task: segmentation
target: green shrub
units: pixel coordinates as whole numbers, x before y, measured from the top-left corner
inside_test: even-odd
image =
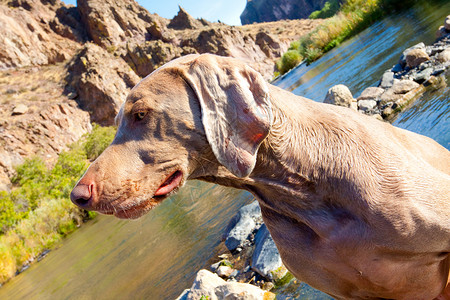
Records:
[[[277,67],[281,74],[285,74],[285,73],[299,64],[303,59],[302,55],[296,50],[288,50],[282,57],[280,61],[277,63]]]
[[[115,131],[116,131],[114,127],[102,127],[96,124],[93,124],[93,130],[91,134],[87,135],[84,144],[84,148],[86,152],[88,159],[92,160],[97,158],[112,141],[115,135]]]
[[[323,8],[310,14],[309,18],[312,19],[320,19],[329,18],[336,14],[339,9],[340,5],[339,4],[340,0],[330,0],[325,3]]]

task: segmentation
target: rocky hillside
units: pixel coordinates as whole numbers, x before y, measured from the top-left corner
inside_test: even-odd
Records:
[[[308,18],[311,13],[322,8],[327,0],[247,0],[246,6],[240,17],[242,24],[251,24],[255,22],[268,22],[286,19],[303,19]]]
[[[206,52],[239,58],[250,64],[268,79],[273,75],[274,63],[288,47],[291,42],[320,24],[321,20],[305,20],[274,22],[261,25],[237,27],[194,19],[183,8],[171,21],[147,11],[136,2],[128,0],[77,0],[77,7],[66,5],[59,0],[0,0],[0,190],[9,190],[15,166],[26,158],[36,154],[48,159],[49,163],[64,149],[91,129],[91,122],[111,126],[114,117],[129,91],[140,79],[168,61],[186,54]]]

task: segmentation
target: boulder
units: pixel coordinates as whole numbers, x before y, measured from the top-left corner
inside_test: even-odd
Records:
[[[380,96],[384,93],[385,90],[383,88],[377,87],[369,87],[365,89],[357,99],[358,101],[361,100],[378,100]]]
[[[253,270],[260,274],[260,275],[269,279],[273,279],[273,275],[272,272],[282,267],[282,263],[280,255],[272,238],[265,224],[263,224],[256,234],[255,241],[255,249],[252,258],[252,262],[251,266]]]
[[[417,82],[416,82],[412,80],[402,80],[395,82],[391,89],[394,94],[404,94],[420,86],[419,85]]]
[[[86,43],[82,50],[74,56],[68,67],[69,74],[66,79],[71,89],[75,90],[78,96],[76,99],[82,109],[88,111],[91,117],[91,121],[103,125],[112,125],[114,122],[114,118],[123,102],[128,94],[131,88],[138,83],[140,79],[122,59],[115,57],[103,49],[96,45],[91,43]]]
[[[373,110],[377,105],[377,101],[373,100],[359,100],[358,102],[358,106],[359,110],[360,110],[364,112],[369,112]]]
[[[197,274],[194,282],[192,286],[189,290],[185,290],[176,300],[198,300],[202,299],[217,300],[227,299],[232,300],[261,300],[265,299],[270,300],[275,298],[275,295],[269,292],[264,291],[253,285],[243,283],[231,282],[226,282],[215,274],[205,270],[200,270]]]
[[[226,238],[225,243],[226,247],[231,251],[233,251],[237,248],[244,245],[249,235],[262,223],[262,219],[261,210],[257,201],[252,202],[252,203],[242,207],[239,211],[237,215],[231,220],[229,224],[225,234]]]
[[[442,63],[445,63],[450,62],[450,47],[448,48],[447,48],[443,51],[438,54],[437,56],[437,60]]]
[[[169,28],[178,29],[176,30],[191,29],[197,29],[203,27],[203,25],[201,21],[197,20],[190,15],[180,6],[179,7],[179,11],[177,15],[172,19],[168,25]]]
[[[444,22],[444,29],[448,32],[450,32],[450,15],[448,16],[447,16]]]
[[[327,103],[345,107],[351,107],[352,102],[354,102],[353,96],[352,95],[348,87],[344,85],[340,84],[336,85],[329,89],[325,98],[324,103]]]
[[[400,58],[399,63],[402,67],[405,67],[406,65],[406,56],[409,51],[416,49],[425,49],[426,45],[422,42],[404,50]]]
[[[394,72],[392,71],[386,71],[382,76],[380,83],[380,87],[384,89],[391,88],[394,83]]]
[[[429,60],[430,58],[424,49],[412,49],[406,54],[405,58],[407,66],[411,68],[414,68],[418,66],[422,63]]]
[[[23,104],[19,104],[15,106],[12,112],[13,117],[15,115],[20,115],[24,114],[28,111],[29,107]]]

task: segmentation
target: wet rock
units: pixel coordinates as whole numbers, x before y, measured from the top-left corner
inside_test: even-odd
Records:
[[[369,87],[365,89],[357,99],[358,101],[361,100],[377,100],[383,94],[385,90],[383,88],[377,87]]]
[[[397,73],[403,71],[403,66],[402,68],[401,64],[397,63],[399,64],[397,64],[394,66],[393,67],[391,70],[392,72]]]
[[[278,269],[282,266],[282,263],[280,255],[270,234],[265,224],[264,223],[258,231],[255,238],[255,248],[254,253],[252,257],[252,262],[251,266],[253,270],[260,274],[260,275],[269,279],[273,279],[272,272]]]
[[[437,55],[437,60],[442,63],[445,63],[450,62],[450,47],[444,50]]]
[[[179,11],[177,15],[172,19],[168,25],[169,28],[178,29],[176,30],[191,29],[197,29],[203,27],[203,24],[198,20],[197,20],[190,15],[180,6],[179,7]]]
[[[436,33],[436,38],[439,39],[440,39],[446,36],[447,34],[448,36],[448,32],[445,30],[444,26],[440,26]]]
[[[429,60],[430,58],[424,49],[413,49],[409,51],[408,52],[405,57],[407,67],[414,68],[418,66],[422,63]]]
[[[243,246],[249,236],[262,222],[261,210],[257,201],[251,203],[241,208],[235,218],[232,219],[226,231],[226,237],[225,244],[227,248],[231,251],[233,251],[240,246]]]
[[[446,31],[450,32],[450,15],[448,16],[447,16],[444,22],[444,27]]]
[[[28,106],[27,106],[23,104],[19,104],[15,106],[12,112],[13,117],[15,115],[21,115],[27,113],[28,109],[29,109]]]
[[[359,110],[360,110],[364,112],[369,112],[373,110],[377,105],[377,101],[373,100],[359,100],[358,102],[358,106]]]
[[[383,75],[380,82],[380,87],[384,89],[391,88],[394,83],[394,74],[392,71],[388,71],[383,74]]]
[[[345,107],[351,107],[352,102],[354,102],[353,96],[352,95],[348,87],[344,85],[340,84],[329,89],[325,98],[324,103],[327,103]]]
[[[115,117],[122,103],[125,99],[131,88],[138,83],[140,79],[122,59],[115,57],[96,45],[88,42],[84,47],[71,61],[68,68],[69,74],[66,80],[71,88],[78,94],[77,101],[82,109],[89,112],[92,121],[102,125],[112,125]]]
[[[253,285],[243,283],[231,282],[227,282],[216,275],[206,270],[200,270],[198,273],[192,286],[189,290],[185,290],[176,300],[197,300],[206,298],[210,300],[228,299],[245,300],[249,299],[253,300],[274,299],[274,294],[264,291]]]
[[[420,71],[413,74],[412,73],[412,78],[415,82],[420,83],[422,83],[428,81],[431,77],[434,72],[434,68],[433,67],[429,67]]]
[[[411,51],[415,49],[425,49],[425,44],[422,42],[404,50],[400,58],[399,64],[403,67],[406,66],[406,55]]]
[[[224,277],[226,278],[230,276],[235,270],[232,268],[228,266],[222,265],[217,268],[215,272],[216,272],[217,275],[223,278]]]
[[[396,94],[404,94],[420,86],[419,85],[417,82],[416,82],[412,80],[400,80],[402,81],[397,81],[392,87],[392,92]]]

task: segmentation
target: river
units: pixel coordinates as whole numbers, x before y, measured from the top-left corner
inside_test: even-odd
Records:
[[[191,181],[175,196],[167,200],[147,215],[136,221],[119,220],[109,216],[99,216],[68,237],[59,248],[51,252],[39,263],[34,264],[25,272],[17,276],[0,289],[0,299],[173,299],[191,285],[197,271],[210,265],[221,250],[220,245],[221,236],[228,222],[241,206],[254,200],[249,193],[195,181]],[[424,2],[408,10],[378,22],[309,66],[302,65],[274,84],[298,94],[319,101],[323,100],[328,89],[337,84],[346,84],[356,97],[368,86],[375,86],[385,70],[396,64],[403,50],[420,42],[431,44],[434,40],[436,30],[450,12],[450,2],[446,1],[440,4]],[[445,86],[437,90],[428,92],[396,118],[394,125],[432,137],[449,149],[450,145],[450,90]],[[280,295],[276,299],[326,299],[327,297],[301,284]]]

